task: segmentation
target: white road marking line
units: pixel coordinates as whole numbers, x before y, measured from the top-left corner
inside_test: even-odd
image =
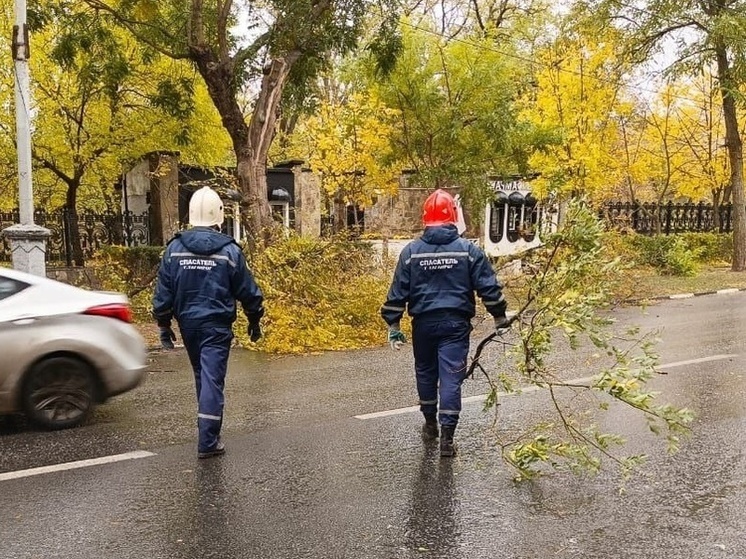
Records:
[[[693,293],[685,293],[681,294],[678,294],[669,296],[669,299],[685,299],[692,298],[696,295]]]
[[[354,416],[354,418],[362,420],[374,419],[379,418],[396,415],[415,412],[419,412],[420,410],[419,406],[411,406],[409,407],[370,413]]]
[[[716,294],[727,294],[736,293],[740,291],[738,288],[729,288],[725,289],[721,289],[716,291]]]
[[[684,366],[715,361],[738,357],[738,354],[720,354],[706,357],[663,364],[657,365],[657,369],[663,371],[667,369]],[[412,406],[407,407],[353,416],[355,419],[366,420],[379,418],[415,412],[419,412],[419,406]],[[544,389],[539,386],[533,385],[523,389],[517,393],[510,393],[500,392],[499,394],[503,396],[515,396]],[[462,398],[462,404],[477,402],[483,402],[486,398],[488,394],[483,394]],[[594,376],[589,376],[565,381],[568,384],[581,384],[590,382]]]
[[[128,460],[138,459],[155,456],[155,453],[144,451],[135,451],[116,455],[106,456],[98,458],[71,462],[4,473],[0,474],[0,482],[15,479],[56,472],[118,462]]]

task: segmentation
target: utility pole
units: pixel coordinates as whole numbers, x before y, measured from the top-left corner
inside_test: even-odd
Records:
[[[46,241],[51,231],[34,223],[34,209],[32,179],[32,161],[30,123],[31,119],[31,103],[29,69],[30,48],[27,21],[27,0],[15,0],[15,23],[12,36],[11,51],[14,63],[15,79],[15,99],[19,200],[19,223],[3,230],[2,234],[10,240],[12,255],[13,267],[18,270],[42,276],[46,276]]]

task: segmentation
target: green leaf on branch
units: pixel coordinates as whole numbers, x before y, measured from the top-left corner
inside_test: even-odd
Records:
[[[517,470],[517,479],[530,479],[552,470],[579,473],[596,473],[607,467],[614,468],[624,481],[645,462],[646,455],[624,455],[626,437],[601,425],[621,424],[602,420],[606,413],[634,413],[645,419],[650,433],[664,440],[668,451],[676,451],[693,418],[691,410],[660,401],[662,394],[648,385],[657,374],[658,355],[655,350],[656,333],[642,333],[638,327],[629,327],[618,333],[612,329],[615,322],[606,312],[611,306],[614,289],[625,272],[620,259],[602,244],[604,229],[592,209],[580,201],[572,201],[568,207],[563,226],[557,233],[544,235],[546,245],[528,256],[531,274],[523,279],[518,325],[520,340],[508,353],[514,369],[501,370],[494,384],[519,392],[527,384],[548,390],[548,404],[538,425],[530,426],[519,435],[504,433],[511,442],[502,444],[504,459]],[[560,346],[575,352],[591,350],[592,360],[599,368],[589,383],[566,380],[567,374],[554,363],[553,355]],[[605,351],[595,354],[594,347]]]

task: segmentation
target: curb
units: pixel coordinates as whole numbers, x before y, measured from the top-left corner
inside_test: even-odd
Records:
[[[683,293],[665,296],[656,296],[637,299],[630,299],[622,301],[624,303],[628,303],[632,304],[641,303],[648,301],[673,300],[680,300],[709,295],[723,295],[746,291],[746,288],[727,288],[723,289],[693,293]]]

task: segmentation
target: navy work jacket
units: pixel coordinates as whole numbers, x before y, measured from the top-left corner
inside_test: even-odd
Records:
[[[173,316],[181,327],[188,329],[215,326],[229,326],[236,320],[236,301],[240,302],[249,320],[259,320],[263,313],[263,295],[248,268],[242,251],[232,238],[207,227],[196,227],[190,230],[178,233],[169,243],[161,262],[153,302],[153,313],[159,325],[168,325]]]
[[[483,251],[471,242],[460,237],[454,225],[426,227],[422,236],[408,244],[401,253],[385,303],[381,309],[382,318],[390,325],[398,323],[406,309],[414,319],[422,317],[456,315],[471,319],[475,314],[475,292],[479,295],[488,311],[494,317],[505,316],[506,302],[502,294],[502,287]]]

